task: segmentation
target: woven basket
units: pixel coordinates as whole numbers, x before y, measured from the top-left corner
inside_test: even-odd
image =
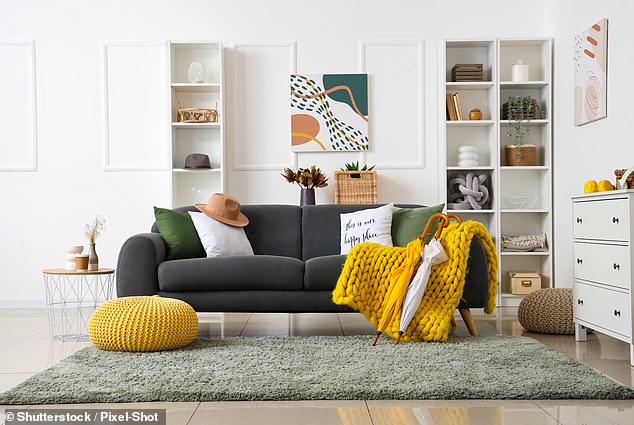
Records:
[[[536,146],[527,144],[528,145],[514,146],[505,145],[505,155],[506,165],[511,166],[536,166]],[[519,155],[516,154],[519,149]]]
[[[177,122],[190,123],[195,123],[218,122],[218,118],[217,103],[215,109],[207,108],[181,108],[179,103],[178,105],[177,112]]]
[[[634,173],[633,173],[628,176],[626,182],[627,184],[627,188],[632,189],[634,186]],[[614,172],[617,181],[621,179],[623,175],[627,170],[628,169],[615,169]]]
[[[378,202],[377,191],[376,171],[335,171],[335,204],[374,204]]]

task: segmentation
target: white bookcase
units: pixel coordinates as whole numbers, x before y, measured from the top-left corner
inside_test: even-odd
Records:
[[[211,193],[225,191],[224,91],[224,58],[223,47],[220,42],[173,42],[169,43],[171,111],[171,150],[172,168],[171,191],[172,207],[191,205],[195,203],[206,203]],[[218,106],[218,122],[188,123],[178,122],[177,111],[179,105],[183,108],[214,108]],[[186,156],[193,153],[203,153],[209,156],[212,169],[184,169]],[[191,62],[198,62],[203,65],[204,73],[203,83],[190,83],[188,72]]]
[[[471,172],[487,175],[491,198],[490,205],[480,210],[450,210],[464,218],[482,222],[490,231],[495,241],[499,258],[499,271],[498,306],[517,306],[524,296],[511,294],[508,272],[539,272],[542,277],[542,287],[552,287],[552,251],[552,124],[551,120],[552,90],[552,42],[550,38],[523,39],[445,40],[442,50],[441,93],[440,111],[442,119],[440,127],[441,149],[441,191],[447,204],[447,183],[452,174]],[[530,96],[536,99],[544,114],[543,118],[525,122],[528,130],[523,142],[537,145],[537,164],[533,166],[510,166],[505,163],[504,146],[511,143],[506,135],[512,123],[502,119],[502,106],[510,96]],[[545,232],[549,249],[544,252],[504,252],[499,244],[501,234],[532,234]],[[451,82],[451,71],[454,64],[483,64],[483,82]],[[479,151],[479,163],[477,167],[458,167],[457,149],[463,145],[476,145]],[[446,97],[447,93],[459,93],[462,118],[456,122],[446,119]],[[529,66],[529,82],[512,82],[511,66],[519,59]],[[473,108],[481,109],[482,120],[469,120],[468,113]],[[528,207],[517,208],[517,200],[527,200]]]

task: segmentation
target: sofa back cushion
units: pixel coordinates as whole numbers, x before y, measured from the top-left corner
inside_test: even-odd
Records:
[[[249,223],[244,229],[255,255],[271,255],[291,257],[301,259],[302,240],[301,229],[301,210],[298,206],[290,205],[273,205],[264,204],[260,205],[241,205],[241,210],[249,219]],[[174,208],[182,212],[193,211],[200,212],[193,206]],[[152,227],[152,232],[159,232],[156,223]]]
[[[341,247],[340,214],[353,212],[365,209],[380,207],[385,204],[360,204],[356,205],[348,204],[329,204],[325,205],[304,206],[302,213],[302,254],[303,260],[307,260],[311,258],[329,255],[339,255]],[[419,207],[422,205],[412,205],[394,204],[398,207],[407,208]]]

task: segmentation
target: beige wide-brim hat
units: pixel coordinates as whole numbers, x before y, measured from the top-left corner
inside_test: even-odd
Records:
[[[222,193],[213,193],[210,198],[207,204],[194,204],[195,207],[208,216],[225,224],[238,227],[244,227],[250,222],[247,216],[240,212],[240,203],[232,196]]]

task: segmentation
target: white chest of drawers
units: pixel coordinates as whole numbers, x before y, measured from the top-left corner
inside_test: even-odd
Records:
[[[632,267],[634,235],[634,190],[619,190],[572,197],[573,206],[574,296],[574,312],[576,341],[586,341],[586,328],[590,328],[626,342],[630,345],[630,363],[634,366],[634,346],[632,342],[632,308],[633,304],[632,291]]]

